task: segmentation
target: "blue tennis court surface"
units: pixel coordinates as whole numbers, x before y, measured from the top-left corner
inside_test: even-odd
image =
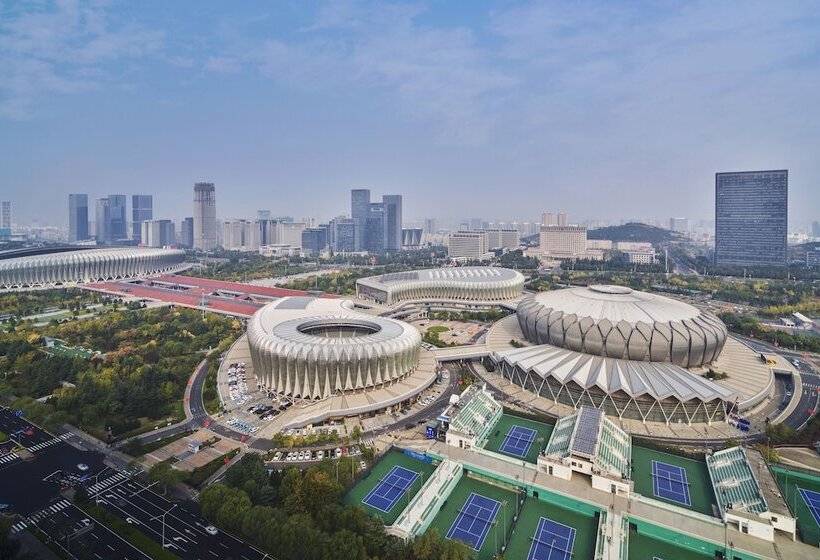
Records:
[[[691,500],[689,490],[689,485],[685,468],[675,465],[668,464],[657,460],[652,460],[653,494],[657,497],[672,501],[691,508]]]
[[[471,493],[446,535],[447,539],[456,539],[466,544],[478,552],[481,548],[502,504],[497,501],[479,494]]]
[[[364,503],[378,510],[386,513],[390,511],[420,475],[417,473],[401,466],[394,466],[382,480],[367,494],[363,500]]]
[[[818,526],[820,526],[820,492],[813,491],[808,489],[798,488],[801,495]]]
[[[509,430],[498,451],[522,458],[526,457],[529,450],[537,435],[537,431],[532,429],[516,425],[513,425]]]
[[[539,523],[533,537],[527,560],[571,560],[576,533],[576,529],[544,517],[540,517]]]

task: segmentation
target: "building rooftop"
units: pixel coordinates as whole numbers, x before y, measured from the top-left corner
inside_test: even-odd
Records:
[[[731,447],[706,456],[706,462],[711,477],[714,490],[722,515],[728,510],[734,510],[756,515],[768,511],[768,505],[762,493],[747,457],[745,451],[742,447]]]

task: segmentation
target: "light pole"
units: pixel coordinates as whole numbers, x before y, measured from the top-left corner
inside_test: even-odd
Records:
[[[165,527],[166,525],[165,520],[165,516],[178,506],[178,504],[174,504],[171,508],[164,512],[160,515],[153,517],[152,520],[154,519],[161,518],[162,524],[162,534],[161,539],[162,547],[166,549],[165,536]]]

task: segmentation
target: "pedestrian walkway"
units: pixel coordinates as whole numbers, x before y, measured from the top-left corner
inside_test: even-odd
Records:
[[[121,471],[87,488],[90,495],[97,494],[114,485],[127,480],[134,475],[128,471]]]
[[[1,456],[0,457],[0,465],[13,462],[14,461],[18,459],[20,457],[14,452],[10,452]]]
[[[36,452],[53,445],[67,440],[73,435],[69,433],[65,433],[52,439],[35,445],[26,449],[31,452]]]
[[[62,498],[61,500],[31,515],[24,520],[16,523],[12,527],[11,532],[16,534],[24,530],[31,525],[35,525],[40,521],[61,511],[72,504],[69,501]]]

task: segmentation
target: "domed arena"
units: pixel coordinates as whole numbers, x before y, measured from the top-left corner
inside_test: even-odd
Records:
[[[729,338],[725,325],[714,315],[679,300],[614,285],[591,285],[543,292],[526,297],[518,306],[515,319],[524,341],[519,348],[494,351],[488,363],[504,377],[528,392],[575,409],[581,406],[594,406],[615,417],[667,423],[707,423],[723,419],[739,403],[748,408],[764,399],[771,385],[766,385],[772,374],[755,361],[754,352]],[[734,351],[752,359],[743,368],[763,379],[761,385],[738,391],[736,387],[743,384],[743,372],[733,371],[731,375],[734,386],[718,383],[706,376],[711,369],[724,370],[720,357],[729,340]]]
[[[418,363],[421,346],[421,334],[409,324],[383,317],[367,315],[355,311],[350,300],[292,297],[268,304],[256,313],[250,320],[247,331],[251,357],[258,381],[265,390],[297,398],[308,399],[323,399],[342,392],[375,388],[398,381],[414,371]]]

